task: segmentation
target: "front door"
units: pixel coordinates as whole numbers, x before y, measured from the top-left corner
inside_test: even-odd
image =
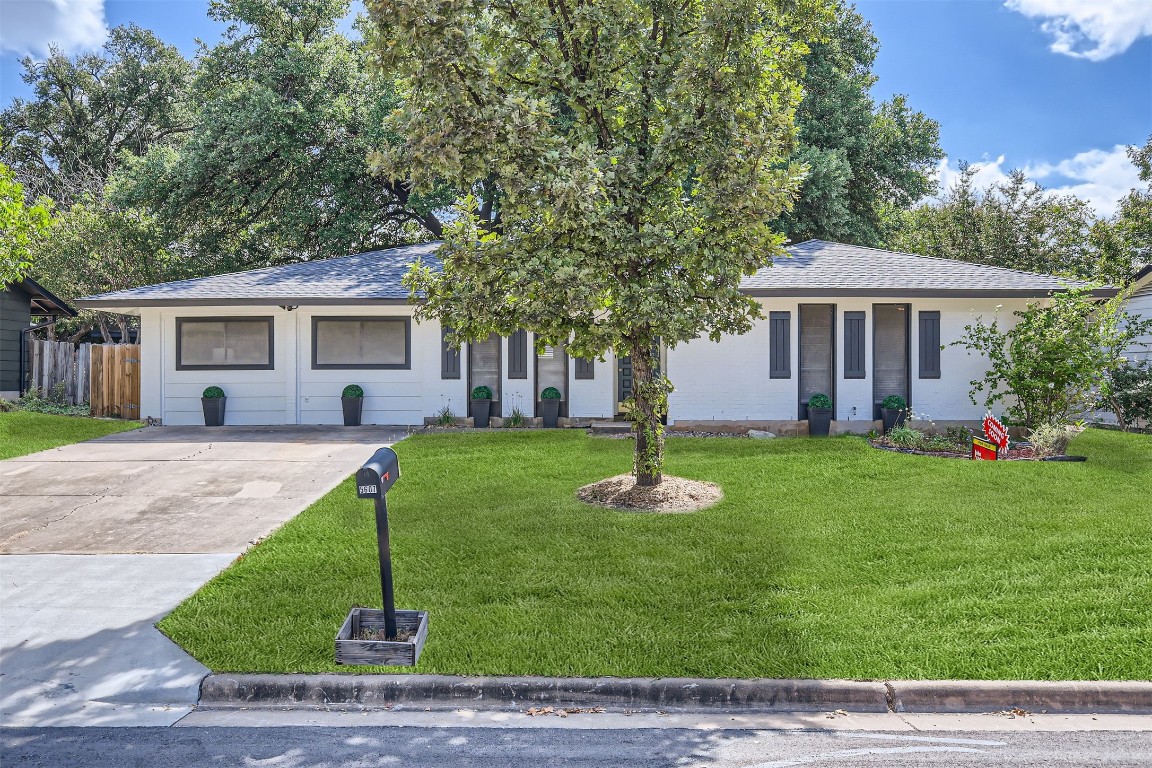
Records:
[[[809,399],[813,394],[822,393],[835,400],[835,304],[799,304],[799,314],[798,354],[799,360],[798,397],[798,418],[802,420],[807,418],[806,406]]]
[[[500,355],[501,345],[501,336],[492,333],[486,340],[468,343],[468,380],[469,398],[468,415],[473,416],[471,404],[471,391],[476,387],[484,385],[489,387],[493,394],[492,415],[499,416],[502,412],[500,405],[501,359]]]
[[[874,419],[880,419],[879,404],[889,395],[900,395],[910,404],[909,368],[910,340],[909,326],[910,306],[906,304],[873,304],[874,337],[873,344],[873,379]]]

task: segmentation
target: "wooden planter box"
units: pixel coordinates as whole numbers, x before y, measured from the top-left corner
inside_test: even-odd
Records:
[[[403,610],[396,611],[398,633],[408,631],[413,634],[408,641],[367,640],[355,640],[361,629],[378,630],[383,631],[385,624],[384,610],[356,607],[351,610],[335,638],[335,655],[337,663],[346,665],[397,666],[415,666],[427,637],[428,627],[428,615],[427,611]]]

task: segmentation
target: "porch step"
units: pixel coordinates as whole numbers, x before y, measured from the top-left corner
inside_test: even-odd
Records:
[[[594,421],[588,426],[593,433],[605,434],[626,433],[632,432],[632,426],[630,422],[624,421]]]

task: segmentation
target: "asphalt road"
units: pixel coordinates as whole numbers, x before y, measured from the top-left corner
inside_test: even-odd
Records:
[[[327,768],[397,766],[408,768],[456,768],[466,766],[525,768],[552,766],[567,768],[784,768],[792,765],[831,768],[846,766],[1056,768],[1075,766],[1147,768],[1152,765],[1152,732],[978,733],[970,731],[908,734],[878,732],[649,729],[580,730],[559,728],[377,727],[295,727],[82,728],[0,729],[1,761],[4,766],[85,766],[185,768],[195,766],[266,766],[280,768]]]

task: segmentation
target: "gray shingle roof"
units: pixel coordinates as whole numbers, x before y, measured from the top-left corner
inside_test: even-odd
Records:
[[[272,304],[295,303],[326,304],[406,301],[410,292],[400,283],[411,263],[422,257],[428,262],[439,263],[433,255],[440,243],[427,243],[352,255],[139,287],[80,299],[76,303],[83,307],[180,305],[197,304]]]
[[[810,240],[785,248],[793,258],[776,259],[773,265],[742,281],[741,288],[756,295],[873,296],[939,295],[972,296],[1043,296],[1053,291],[1085,283],[1030,272],[817,240]],[[1115,289],[1101,289],[1100,295],[1114,295]]]
[[[742,281],[741,289],[758,296],[865,296],[892,297],[918,295],[957,296],[1040,296],[1079,283],[1041,274],[815,240],[787,247],[792,258],[780,260]],[[89,308],[118,308],[171,305],[193,305],[391,303],[407,301],[409,293],[400,281],[411,263],[421,257],[435,265],[438,243],[427,243],[348,256],[141,287],[79,299],[76,305]],[[1102,289],[1099,295],[1113,295],[1115,289]]]

